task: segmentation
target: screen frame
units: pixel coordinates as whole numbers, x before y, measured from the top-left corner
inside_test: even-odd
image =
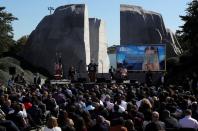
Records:
[[[164,46],[164,51],[165,49],[164,53],[165,57],[164,60],[164,65],[165,63],[164,68],[163,70],[156,70],[151,72],[166,72],[167,70],[166,64],[167,58],[166,53],[167,55],[167,51],[166,48],[167,50],[166,44],[123,44],[116,47],[116,65],[118,69],[118,57],[117,53],[118,55],[118,50],[120,47],[124,47],[137,46]],[[128,70],[127,68],[127,71],[132,72],[147,72],[144,70]]]

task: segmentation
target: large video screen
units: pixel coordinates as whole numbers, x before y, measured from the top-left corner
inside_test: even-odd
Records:
[[[116,52],[117,65],[118,69],[120,67],[127,68],[127,70],[136,71],[164,71],[166,67],[166,61],[165,63],[166,57],[166,48],[164,44],[159,44],[161,45],[125,45],[117,47]]]

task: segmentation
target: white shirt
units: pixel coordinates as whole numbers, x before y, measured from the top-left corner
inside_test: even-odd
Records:
[[[106,96],[105,94],[102,94],[101,99],[102,102],[105,102]]]
[[[107,104],[106,108],[110,110],[112,110],[114,108],[114,104],[109,101],[106,101],[106,106]]]
[[[100,100],[100,105],[103,106],[104,106],[103,101]]]
[[[123,100],[121,101],[121,105],[126,111],[127,107],[127,102]]]
[[[96,108],[91,105],[90,105],[86,107],[85,110],[86,111],[94,110]]]
[[[24,111],[19,111],[18,114],[19,115],[23,117],[23,118],[27,118],[27,113],[25,109],[22,110]]]
[[[198,121],[190,116],[185,116],[185,117],[179,120],[179,123],[182,128],[191,128],[198,129]]]
[[[50,129],[47,127],[45,127],[43,131],[62,131],[60,127],[55,127],[51,129]]]
[[[117,110],[121,113],[123,113],[125,111],[124,107],[123,107],[119,105],[119,110]]]

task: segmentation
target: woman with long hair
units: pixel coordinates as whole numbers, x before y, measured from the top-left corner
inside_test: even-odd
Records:
[[[56,118],[52,116],[53,117],[51,117],[48,119],[46,127],[45,126],[44,131],[61,131],[61,129],[58,125],[57,118]]]

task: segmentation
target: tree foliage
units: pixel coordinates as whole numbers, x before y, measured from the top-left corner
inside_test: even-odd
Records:
[[[24,46],[26,43],[28,39],[29,35],[25,35],[23,36],[17,40],[16,44],[22,46]]]
[[[4,52],[8,51],[9,47],[14,43],[13,36],[13,29],[11,24],[13,23],[11,22],[18,19],[12,15],[14,14],[10,13],[9,13],[5,11],[5,7],[1,7],[0,5],[0,54]]]
[[[9,50],[9,54],[15,55],[20,52],[26,43],[29,37],[29,35],[25,35],[23,36],[16,41],[15,44],[12,45]]]
[[[193,1],[189,3],[187,8],[186,11],[186,15],[184,16],[180,16],[180,18],[184,21],[184,25],[182,27],[181,25],[181,30],[177,31],[177,35],[179,38],[181,42],[182,40],[183,46],[184,47],[194,54],[196,54],[198,49],[198,2],[197,0],[193,0]]]

